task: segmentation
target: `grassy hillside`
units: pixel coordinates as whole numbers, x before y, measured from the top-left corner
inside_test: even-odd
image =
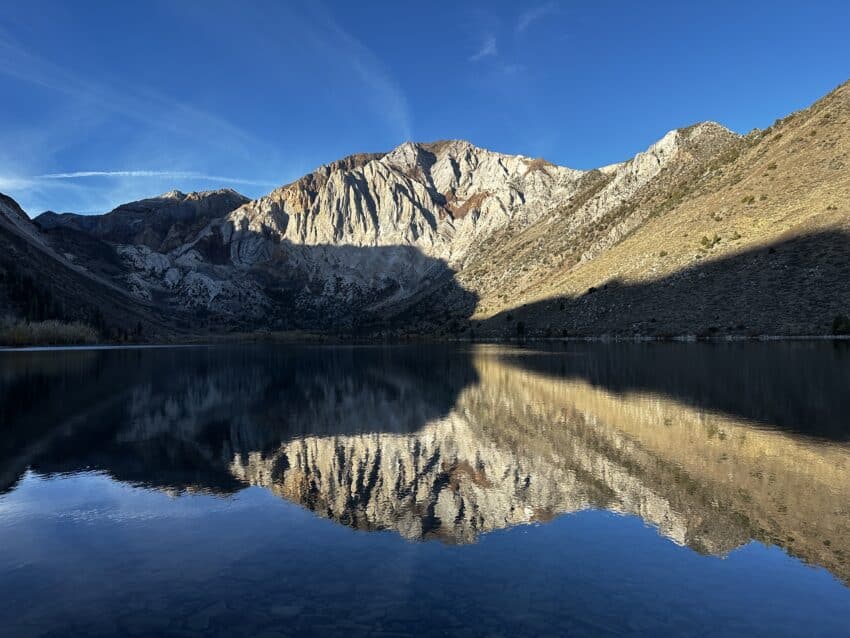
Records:
[[[522,233],[502,252],[527,260],[521,286],[484,289],[472,325],[482,333],[574,335],[617,334],[829,334],[838,315],[850,315],[850,85],[846,83],[806,110],[788,116],[764,131],[754,131],[739,143],[720,150],[714,157],[697,165],[699,170],[665,182],[661,191],[625,210],[619,223],[597,225],[596,250],[586,248],[579,259],[565,260],[552,251],[539,256],[515,249],[525,240],[545,237],[544,246],[577,238],[558,234],[558,221],[546,220]]]

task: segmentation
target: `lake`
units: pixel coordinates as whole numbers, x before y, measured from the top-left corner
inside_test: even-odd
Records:
[[[350,347],[263,345],[0,353],[0,625],[4,636],[104,636],[519,635],[848,636],[850,608],[850,344],[837,342],[565,344],[543,348],[487,345]]]

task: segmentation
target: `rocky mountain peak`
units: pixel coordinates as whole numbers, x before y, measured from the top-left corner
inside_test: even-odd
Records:
[[[112,212],[124,209],[149,207],[152,212],[158,212],[155,202],[159,202],[166,207],[176,205],[187,202],[222,201],[233,201],[237,206],[250,201],[247,197],[230,188],[222,188],[203,191],[194,191],[187,193],[175,189],[155,197],[143,199],[118,206]]]
[[[653,164],[662,166],[678,156],[681,150],[697,151],[702,155],[706,155],[716,152],[730,143],[742,140],[741,136],[716,122],[710,121],[705,121],[687,127],[670,130],[663,137],[629,160],[604,166],[597,169],[604,174],[612,175],[631,166],[637,166],[639,170],[645,170]]]
[[[727,148],[740,144],[744,137],[716,122],[706,121],[679,130],[680,147],[702,160],[706,160]]]
[[[395,148],[380,159],[383,163],[413,177],[419,172],[419,177],[427,173],[435,162],[436,158],[434,154],[426,150],[422,145],[408,141]]]

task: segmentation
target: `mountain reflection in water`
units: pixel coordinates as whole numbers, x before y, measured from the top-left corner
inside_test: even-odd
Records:
[[[841,344],[795,343],[787,344],[734,344],[568,345],[543,350],[496,347],[233,347],[3,354],[0,363],[0,493],[10,493],[28,470],[43,476],[99,469],[118,481],[179,493],[229,494],[256,485],[333,521],[361,530],[391,530],[410,540],[436,539],[449,544],[475,543],[483,533],[591,508],[636,515],[675,543],[705,554],[723,555],[752,540],[777,546],[808,563],[824,567],[846,583],[850,578],[850,351]]]

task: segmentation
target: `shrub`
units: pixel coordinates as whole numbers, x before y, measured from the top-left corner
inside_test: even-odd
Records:
[[[525,336],[525,325],[523,321],[518,321],[516,325],[516,331],[517,337],[521,338]]]
[[[767,170],[775,170],[777,169],[777,165],[776,163],[772,163],[767,166]]]
[[[90,326],[80,322],[73,322],[69,323],[55,320],[39,321],[22,321],[7,319],[0,322],[0,344],[8,346],[49,345],[73,345],[98,343],[97,332]]]
[[[850,318],[844,315],[837,315],[834,319],[832,325],[832,335],[850,335]]]
[[[711,240],[707,236],[703,236],[700,241],[701,245],[706,249],[712,248],[716,245],[721,242],[721,238],[716,232]]]
[[[665,250],[663,250],[658,253],[659,257],[666,257],[668,254],[669,253]]]

